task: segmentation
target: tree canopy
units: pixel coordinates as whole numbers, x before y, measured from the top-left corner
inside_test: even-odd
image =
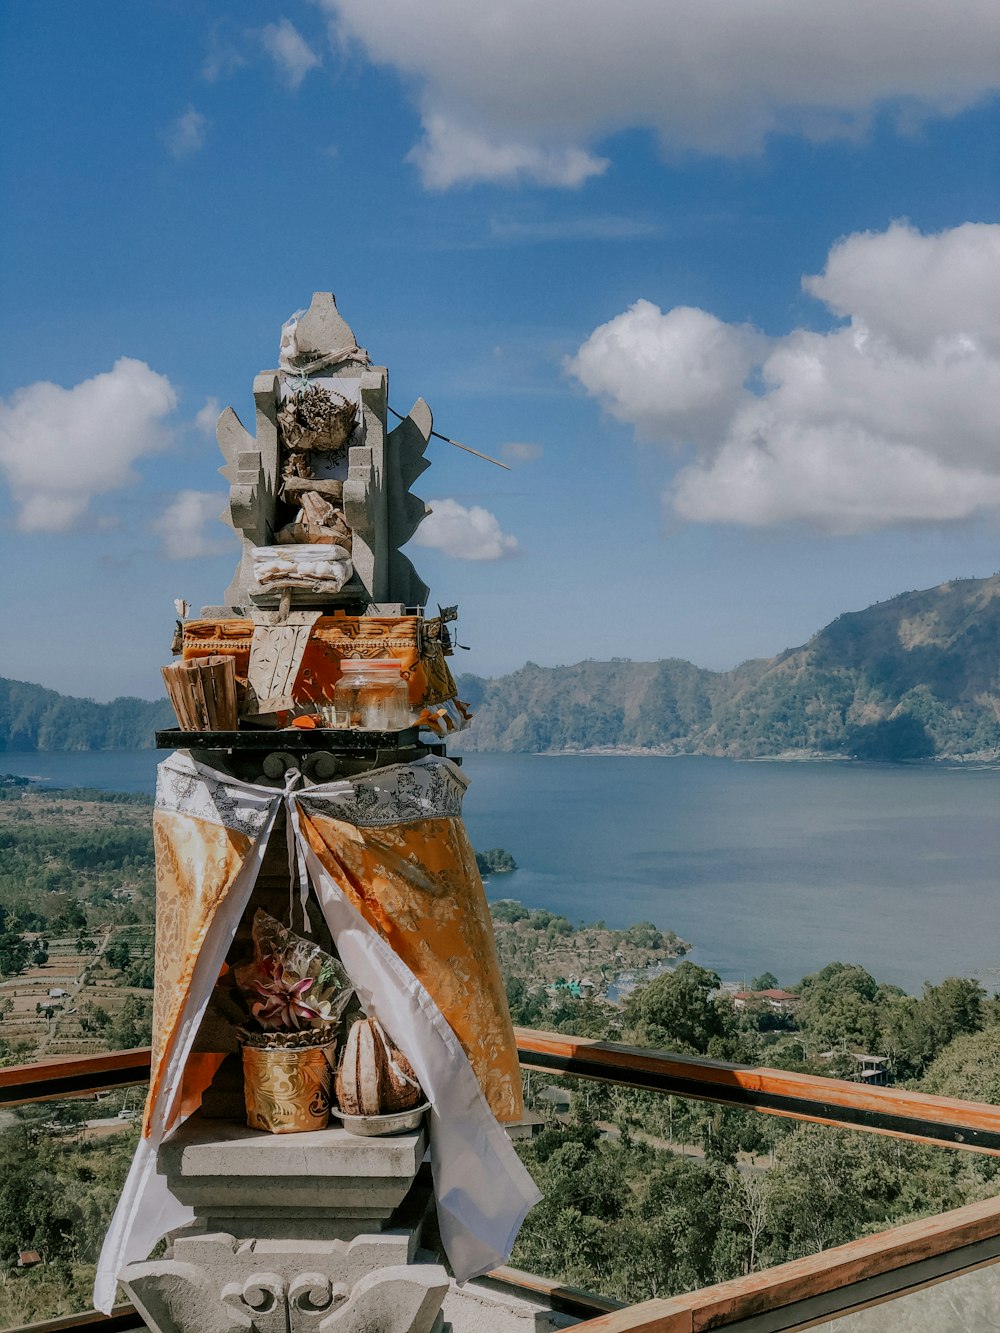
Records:
[[[627,1027],[634,1028],[644,1044],[703,1054],[708,1052],[713,1040],[723,1038],[732,1031],[731,1007],[715,1003],[712,998],[720,989],[721,983],[717,974],[687,960],[628,995],[624,1008],[624,1020]]]

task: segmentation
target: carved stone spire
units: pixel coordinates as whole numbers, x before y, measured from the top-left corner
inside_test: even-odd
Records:
[[[226,465],[220,470],[230,484],[230,504],[224,518],[244,537],[243,558],[225,597],[229,606],[275,606],[279,593],[261,589],[254,578],[251,555],[253,548],[270,544],[281,523],[281,449],[277,410],[291,383],[317,383],[357,398],[360,423],[348,452],[343,487],[343,511],[353,534],[353,577],[337,595],[294,589],[289,604],[300,608],[379,607],[385,610],[425,604],[430,591],[401,549],[430,510],[409,488],[430,463],[423,455],[432,430],[431,411],[421,398],[393,431],[388,432],[388,369],[370,364],[353,331],[339,312],[332,292],[316,292],[307,311],[286,323],[281,336],[281,369],[263,372],[255,378],[256,436],[251,436],[230,406],[220,416],[216,434]]]

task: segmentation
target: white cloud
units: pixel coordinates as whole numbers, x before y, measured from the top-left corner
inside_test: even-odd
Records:
[[[422,523],[413,540],[418,545],[436,549],[453,558],[467,560],[493,561],[519,555],[520,549],[516,538],[503,533],[496,517],[486,509],[475,505],[466,507],[449,498],[431,500],[431,512]]]
[[[204,80],[211,83],[230,77],[247,64],[247,59],[240,48],[242,44],[227,34],[218,23],[208,37],[208,52],[202,66],[201,75]]]
[[[900,349],[916,355],[925,354],[935,340],[969,337],[972,331],[984,347],[1000,352],[1000,228],[994,225],[966,224],[935,235],[924,235],[906,223],[896,222],[884,233],[867,232],[850,236],[832,246],[824,273],[803,279],[804,290],[827,304],[836,314],[863,322],[874,334],[887,337]]]
[[[676,515],[691,520],[761,526],[800,521],[833,533],[859,532],[900,523],[962,521],[988,511],[1000,515],[1000,439],[995,422],[1000,393],[1000,225],[969,224],[931,236],[896,222],[883,233],[852,234],[831,248],[824,274],[804,277],[802,286],[848,322],[823,335],[800,329],[774,340],[683,307],[664,314],[644,301],[595,331],[567,366],[591,394],[648,438],[693,449],[694,459],[680,469],[666,498]]]
[[[169,380],[138,359],[120,358],[110,372],[101,373],[69,389],[41,380],[18,390],[0,404],[0,467],[18,509],[17,526],[27,532],[65,532],[80,524],[93,497],[119,488],[137,480],[133,467],[136,460],[165,448],[170,439],[163,420],[176,408],[177,394]]]
[[[532,442],[509,442],[501,445],[500,451],[503,457],[510,462],[515,464],[531,462],[539,459],[543,456],[544,450],[542,446]]]
[[[419,168],[423,182],[428,188],[443,190],[459,183],[468,184],[485,181],[512,185],[524,180],[557,187],[578,188],[589,178],[603,174],[610,162],[575,146],[538,146],[531,143],[495,139],[436,112],[429,112],[424,118],[425,140],[414,147],[408,156]]]
[[[220,530],[216,527],[210,536],[205,530],[206,524],[218,521],[227,499],[224,493],[183,490],[178,493],[163,513],[150,526],[163,540],[164,550],[169,559],[205,558],[225,553],[233,548],[233,536],[214,536]]]
[[[320,66],[320,57],[314,52],[294,25],[283,17],[279,22],[265,25],[259,33],[263,46],[274,62],[280,74],[291,91],[296,91],[311,70]]]
[[[679,306],[664,314],[655,304],[640,299],[628,310],[595,330],[566,367],[615,417],[635,425],[642,436],[650,438],[711,438],[748,394],[743,386],[767,341],[748,325],[729,325],[700,309]]]
[[[877,0],[835,0],[822,6],[791,0],[621,0],[613,6],[602,0],[497,0],[486,6],[464,0],[386,0],[370,6],[352,0],[322,0],[336,42],[358,42],[373,62],[393,67],[418,98],[425,135],[412,155],[431,188],[483,180],[577,186],[607,165],[591,149],[623,129],[649,128],[667,150],[732,154],[758,151],[769,134],[792,133],[816,140],[864,134],[874,115],[887,108],[906,130],[932,115],[954,115],[1000,88],[1000,8],[991,0]]]
[[[219,400],[215,397],[209,397],[194,418],[194,423],[197,429],[209,437],[215,438],[217,420],[221,411]]]
[[[204,145],[207,122],[205,117],[191,105],[186,111],[168,126],[161,136],[169,152],[175,159],[180,160],[200,151]]]

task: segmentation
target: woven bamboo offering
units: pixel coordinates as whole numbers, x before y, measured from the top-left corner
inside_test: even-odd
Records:
[[[341,449],[353,434],[357,416],[357,408],[355,403],[319,385],[308,385],[284,401],[278,411],[278,422],[282,443],[289,452],[323,451],[329,452]]]
[[[200,658],[180,661],[161,668],[168,696],[173,707],[181,730],[188,731],[236,730],[237,726],[237,701],[234,657],[229,656],[208,656]]]

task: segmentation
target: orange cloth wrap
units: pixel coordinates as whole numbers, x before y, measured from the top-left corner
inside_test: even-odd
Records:
[[[495,1116],[506,1123],[523,1116],[520,1070],[504,985],[499,972],[490,916],[474,853],[460,817],[437,817],[404,824],[360,828],[351,823],[304,811],[300,816],[302,830],[319,860],[352,904],[406,964],[435,1001],[466,1053]]]
[[[245,861],[253,843],[246,835],[224,826],[162,810],[155,811],[153,825],[156,866],[156,933],[151,1080],[144,1127],[147,1133],[151,1107],[160,1092],[165,1067],[174,1040],[182,1006],[190,987],[195,964],[214,916]],[[187,1102],[196,1102],[214,1074],[204,1054],[185,1070],[181,1115]]]

